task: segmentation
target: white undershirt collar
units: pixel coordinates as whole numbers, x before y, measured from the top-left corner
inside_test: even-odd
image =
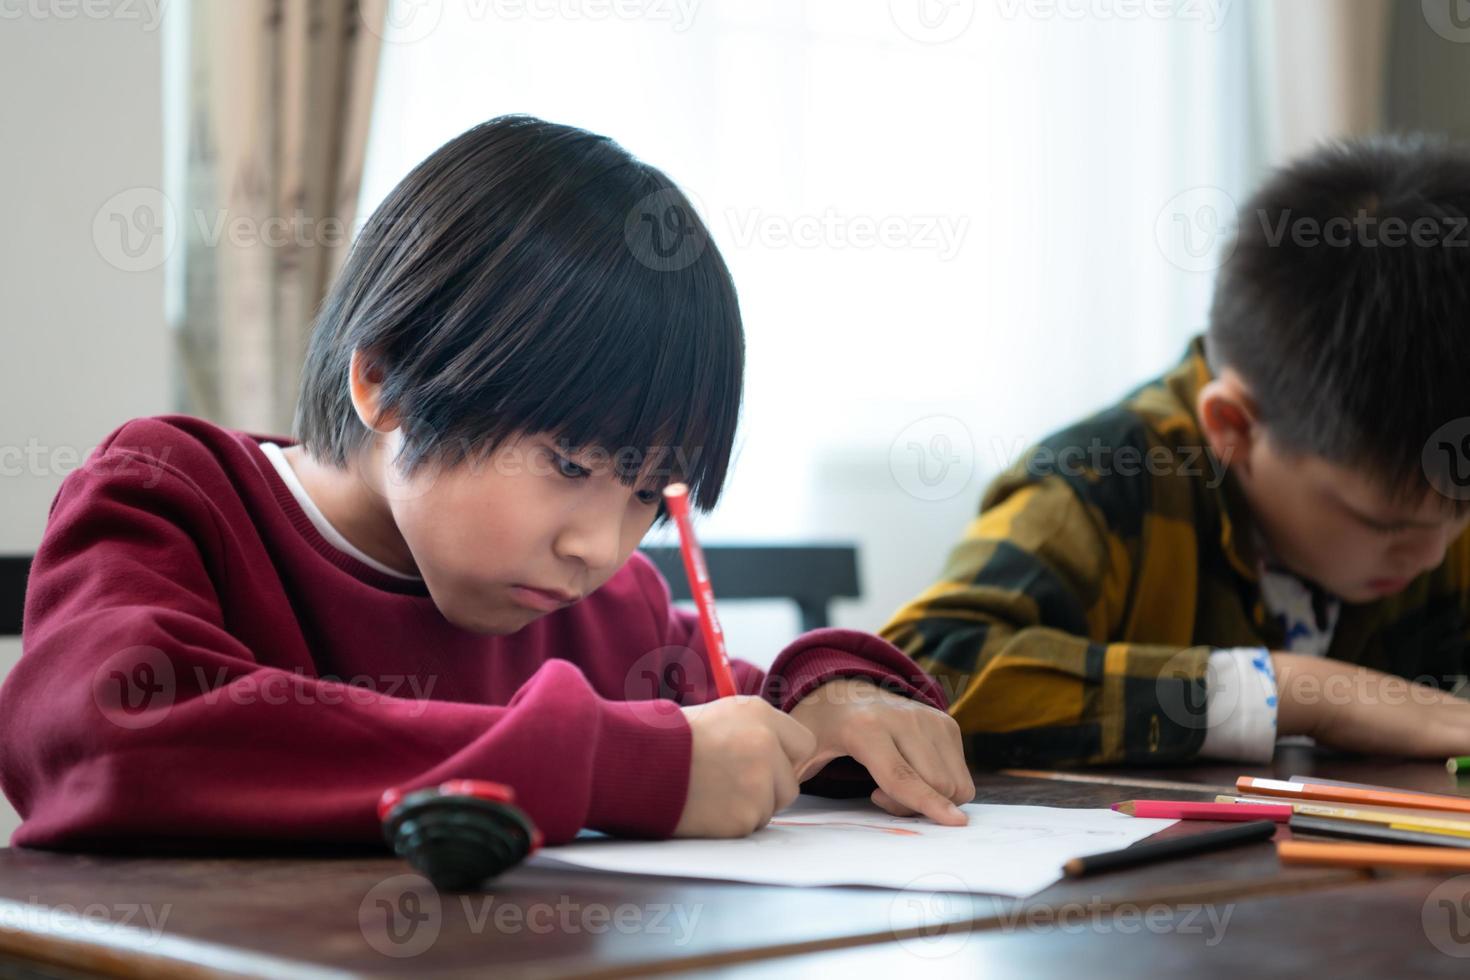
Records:
[[[317,531],[335,548],[379,572],[401,580],[412,581],[422,581],[421,577],[400,572],[371,557],[348,541],[328,520],[309,495],[285,456],[281,446],[271,442],[260,442],[260,447],[272,464]]]

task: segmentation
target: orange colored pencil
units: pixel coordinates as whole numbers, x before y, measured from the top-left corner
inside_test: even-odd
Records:
[[[722,630],[715,612],[714,597],[704,556],[695,536],[690,515],[687,484],[675,483],[665,488],[663,492],[668,510],[678,529],[683,563],[693,597],[698,610],[701,628],[713,677],[719,698],[730,697],[737,693]]]
[[[1401,792],[1389,789],[1370,789],[1309,783],[1298,783],[1254,777],[1244,776],[1238,778],[1236,785],[1238,791],[1266,797],[1362,804],[1470,813],[1470,798],[1435,794]]]
[[[1390,844],[1325,843],[1291,840],[1277,842],[1278,857],[1283,864],[1362,868],[1385,867],[1438,870],[1470,870],[1470,851],[1434,846],[1414,846]]]

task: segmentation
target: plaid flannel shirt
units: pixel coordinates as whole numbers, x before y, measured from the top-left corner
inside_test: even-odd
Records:
[[[1176,369],[1129,394],[1121,403],[1044,440],[988,488],[978,514],[950,555],[940,580],[899,611],[881,632],[945,685],[973,761],[981,764],[1159,762],[1193,758],[1205,739],[1206,663],[1213,648],[1254,647],[1285,649],[1282,624],[1269,614],[1261,596],[1259,556],[1247,506],[1233,478],[1206,445],[1195,416],[1196,395],[1211,376],[1198,337]],[[1328,655],[1453,690],[1463,685],[1470,662],[1470,533],[1454,541],[1443,563],[1398,594],[1370,604],[1344,604]]]

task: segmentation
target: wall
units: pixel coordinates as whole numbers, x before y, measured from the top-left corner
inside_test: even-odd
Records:
[[[160,245],[129,258],[113,215],[130,221],[149,193],[135,188],[160,188],[164,177],[161,47],[163,31],[151,4],[79,4],[51,3],[0,5],[0,126],[6,148],[0,155],[0,209],[7,225],[0,237],[0,361],[5,369],[0,389],[0,553],[33,552],[43,530],[50,501],[65,474],[76,467],[103,435],[130,417],[168,411],[170,398]],[[21,653],[18,638],[0,638],[0,676],[9,670]],[[0,800],[0,841],[7,841],[18,821],[9,805]]]

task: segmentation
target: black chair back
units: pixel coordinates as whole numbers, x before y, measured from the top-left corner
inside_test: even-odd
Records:
[[[835,598],[860,596],[855,545],[832,544],[828,545],[780,546],[747,545],[703,547],[712,587],[718,602],[729,600],[788,599],[797,603],[803,632],[829,626],[829,604]],[[677,546],[642,548],[669,582],[674,599],[687,600],[691,598],[680,550]]]
[[[26,584],[32,557],[25,555],[0,555],[0,636],[20,635]]]

